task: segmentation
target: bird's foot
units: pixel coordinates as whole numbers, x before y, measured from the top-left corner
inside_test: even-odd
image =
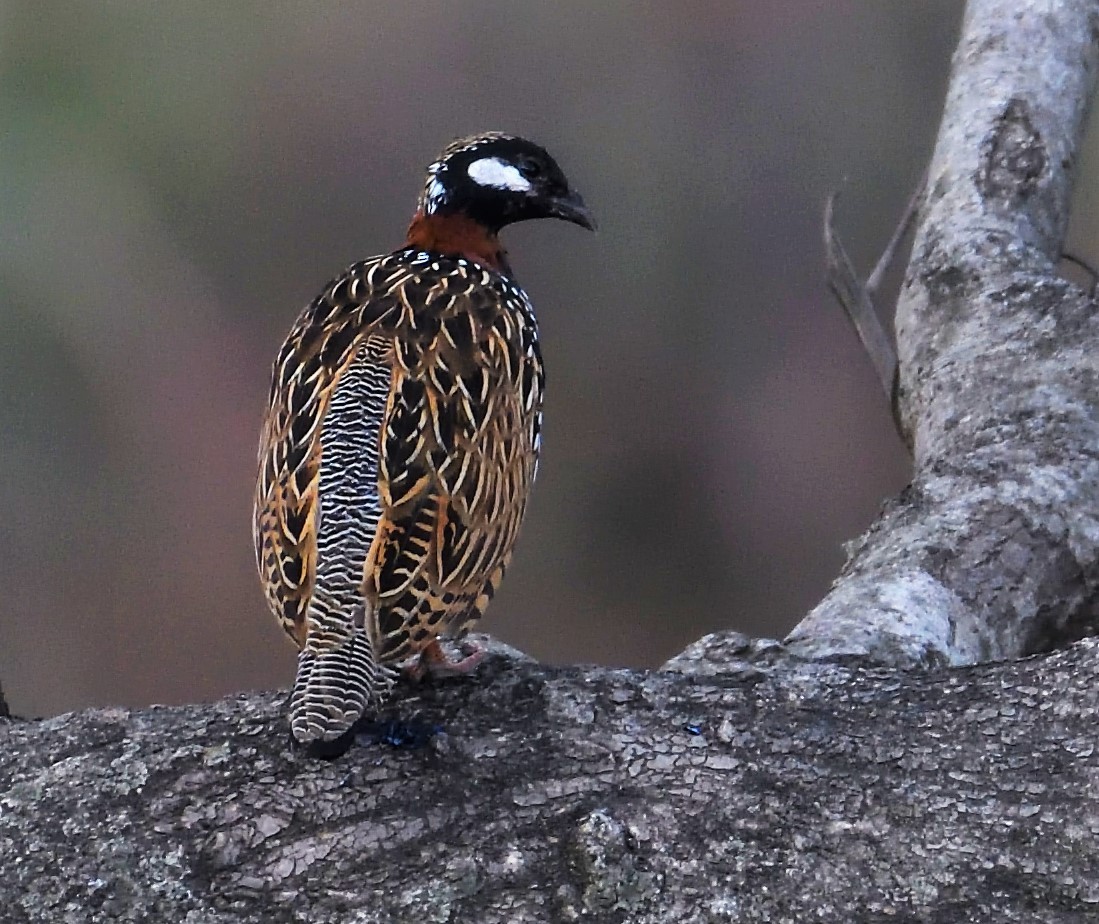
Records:
[[[414,682],[420,682],[427,678],[438,679],[456,676],[469,673],[479,665],[485,656],[485,650],[478,645],[467,643],[461,647],[463,657],[457,660],[450,660],[438,641],[434,640],[424,648],[417,659],[404,669],[405,677]]]

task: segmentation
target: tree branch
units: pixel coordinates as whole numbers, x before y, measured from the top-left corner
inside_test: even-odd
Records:
[[[899,382],[896,410],[914,451],[914,481],[850,550],[848,564],[831,592],[787,638],[792,650],[809,657],[862,656],[889,665],[954,664],[1013,657],[1043,649],[1091,631],[1099,582],[1099,419],[1094,398],[1099,389],[1099,321],[1087,296],[1055,273],[1068,215],[1071,175],[1099,60],[1096,39],[1099,7],[1093,0],[972,0],[967,10],[910,263],[897,307]]]
[[[415,751],[370,744],[328,764],[288,750],[282,695],[247,695],[203,706],[94,710],[37,723],[0,723],[0,853],[6,921],[403,922],[407,921],[536,922],[865,922],[887,920],[1075,922],[1092,913],[1099,898],[1099,845],[1094,784],[1099,768],[1094,732],[1099,684],[1099,644],[1089,641],[1057,656],[940,675],[889,675],[809,663],[742,664],[730,674],[705,677],[595,669],[553,669],[501,657],[489,658],[481,675],[403,694],[398,708],[446,730]]]

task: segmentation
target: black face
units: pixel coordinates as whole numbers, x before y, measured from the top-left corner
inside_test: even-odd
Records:
[[[495,232],[513,222],[539,218],[556,217],[594,230],[594,223],[581,197],[570,189],[567,179],[557,164],[544,149],[522,138],[494,133],[457,140],[447,147],[436,162],[430,166],[427,181],[419,205],[424,214],[464,214]]]

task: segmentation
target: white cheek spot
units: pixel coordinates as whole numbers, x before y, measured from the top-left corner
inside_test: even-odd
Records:
[[[480,185],[518,192],[528,192],[531,188],[531,184],[516,167],[498,158],[482,158],[471,163],[468,168],[468,174],[473,181]]]

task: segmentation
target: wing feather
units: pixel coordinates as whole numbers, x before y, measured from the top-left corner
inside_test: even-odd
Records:
[[[383,511],[375,541],[367,561],[364,586],[374,612],[375,649],[382,661],[398,661],[420,650],[439,633],[460,634],[481,616],[510,558],[536,467],[543,373],[534,318],[523,293],[499,277],[477,278],[474,284],[463,274],[450,274],[429,293],[430,328],[419,322],[420,341],[400,353],[383,439],[379,474]]]

